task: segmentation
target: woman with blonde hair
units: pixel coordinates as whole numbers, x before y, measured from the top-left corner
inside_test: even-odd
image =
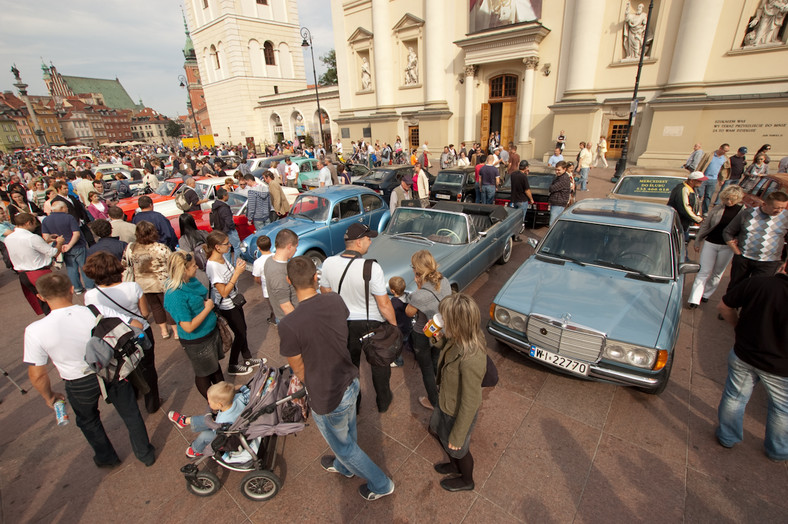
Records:
[[[164,307],[176,322],[180,341],[192,365],[195,376],[195,384],[201,395],[207,399],[207,391],[210,386],[224,380],[219,362],[222,342],[216,325],[217,321],[213,300],[208,295],[208,289],[200,283],[196,276],[198,268],[192,254],[178,251],[170,255],[167,267],[171,277],[167,282],[164,298]]]
[[[130,280],[139,284],[154,318],[154,322],[159,326],[162,339],[170,339],[170,326],[174,325],[173,319],[169,317],[163,305],[164,291],[165,284],[169,276],[167,266],[171,253],[170,249],[165,245],[158,242],[159,238],[158,230],[151,222],[141,221],[136,226],[136,242],[129,244],[124,253],[123,262],[127,272],[125,280]],[[177,331],[174,335],[177,339]]]
[[[708,302],[709,298],[716,290],[722,276],[732,259],[734,254],[723,238],[723,232],[725,228],[742,209],[743,190],[737,185],[730,185],[721,191],[719,197],[720,203],[713,207],[706,218],[702,223],[694,241],[694,248],[696,252],[701,251],[700,258],[700,271],[696,276],[689,296],[687,305],[689,309],[697,308],[701,301]],[[699,245],[703,242],[702,251]]]
[[[470,438],[482,401],[482,381],[486,372],[487,360],[485,339],[480,327],[481,316],[478,306],[469,295],[457,293],[444,298],[440,304],[439,311],[442,316],[444,327],[437,335],[437,345],[441,347],[438,363],[437,383],[439,388],[439,402],[431,417],[429,431],[437,439],[449,457],[449,462],[437,464],[433,468],[440,474],[449,475],[440,482],[441,487],[448,491],[474,490],[473,472],[474,461],[469,449]]]
[[[420,367],[427,396],[419,396],[419,403],[427,409],[432,409],[438,405],[438,393],[436,383],[437,362],[439,352],[437,348],[431,346],[430,341],[423,331],[426,324],[437,313],[441,300],[451,294],[451,288],[448,280],[439,272],[437,263],[429,251],[421,250],[413,254],[411,264],[418,289],[411,294],[405,312],[408,317],[416,317],[412,333],[412,345],[416,359]]]

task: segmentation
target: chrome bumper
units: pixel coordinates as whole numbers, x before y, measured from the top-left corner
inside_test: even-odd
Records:
[[[600,367],[598,363],[588,363],[589,369],[588,377],[618,383],[624,385],[632,385],[640,387],[651,388],[656,387],[660,381],[658,378],[646,377],[634,374],[621,370]],[[506,332],[502,331],[490,322],[488,322],[487,329],[496,339],[508,345],[517,351],[530,359],[530,346],[519,339]],[[543,365],[564,372],[563,368],[558,367],[542,361],[537,361]]]

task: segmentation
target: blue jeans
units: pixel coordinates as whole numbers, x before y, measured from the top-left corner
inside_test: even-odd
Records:
[[[233,249],[225,254],[225,258],[229,264],[234,264],[235,257],[239,256],[240,252],[240,240],[239,235],[236,229],[232,229],[227,233],[229,241]]]
[[[208,427],[205,421],[205,415],[190,416],[190,427],[192,431],[199,434],[195,440],[190,444],[193,450],[198,453],[204,453],[205,448],[212,442],[216,435],[215,431]]]
[[[98,465],[107,465],[120,461],[108,437],[101,421],[98,406],[101,396],[97,375],[89,375],[79,379],[65,381],[65,388],[68,401],[75,415],[76,423],[95,452],[93,460]],[[136,457],[148,466],[155,461],[155,451],[149,440],[144,421],[140,413],[133,388],[126,380],[107,385],[108,399],[121,417],[128,431],[132,449]]]
[[[732,349],[728,358],[728,375],[718,410],[719,425],[716,431],[717,438],[722,445],[729,447],[743,440],[743,419],[745,409],[756,383],[762,382],[769,398],[764,446],[767,457],[776,460],[788,460],[788,377],[783,377],[765,372],[746,363],[736,356]]]
[[[475,182],[475,203],[481,203],[481,197],[482,199],[481,191],[481,187],[479,182]]]
[[[481,203],[486,204],[494,204],[494,200],[496,185],[481,185],[481,192],[482,196],[481,199]]]
[[[71,281],[75,291],[83,291],[87,288],[94,288],[94,282],[86,276],[82,270],[86,260],[86,248],[74,246],[67,252],[63,254],[68,276]]]
[[[580,188],[578,188],[582,191],[586,191],[587,189],[587,185],[590,168],[582,168],[579,170],[580,180]]]
[[[550,218],[549,225],[552,226],[552,225],[564,211],[566,208],[566,206],[551,205],[550,212]]]
[[[519,202],[512,204],[512,207],[523,210],[523,218],[522,222],[524,227],[526,220],[527,211],[529,208],[529,202],[525,201],[521,202]]]
[[[323,415],[319,415],[313,411],[312,415],[315,423],[336,457],[334,467],[344,476],[356,475],[367,480],[367,486],[373,493],[387,493],[392,489],[393,483],[386,475],[366,454],[358,445],[357,440],[356,409],[356,400],[359,393],[359,381],[357,377],[347,388],[339,405],[333,412]]]
[[[265,219],[259,220],[253,220],[253,223],[256,231],[258,231],[262,229],[262,228],[270,223],[270,219],[271,218],[267,217]]]
[[[711,203],[711,199],[717,186],[717,179],[710,179],[703,181],[701,186],[696,189],[697,197],[702,203],[702,214],[707,214]]]

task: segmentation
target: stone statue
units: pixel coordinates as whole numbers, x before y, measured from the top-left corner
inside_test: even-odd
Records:
[[[369,63],[367,57],[362,57],[361,74],[362,90],[367,90],[371,89],[371,75]]]
[[[762,0],[755,14],[752,18],[748,26],[748,31],[745,37],[745,46],[755,46],[773,43],[779,43],[779,33],[787,13],[788,13],[788,0]]]
[[[407,66],[405,69],[405,85],[413,85],[418,84],[418,58],[416,53],[412,47],[408,47],[408,59]]]
[[[624,51],[624,59],[639,59],[643,45],[644,45],[647,16],[643,11],[643,3],[639,4],[635,12],[630,10],[630,2],[627,2],[625,13],[623,41]]]
[[[11,69],[12,74],[14,75],[15,79],[17,82],[21,82],[20,72],[16,65],[14,64]]]

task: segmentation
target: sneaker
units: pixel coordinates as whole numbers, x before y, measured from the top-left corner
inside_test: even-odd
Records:
[[[196,458],[201,456],[204,455],[193,450],[193,449],[190,445],[185,453],[187,457],[192,458]]]
[[[188,425],[186,421],[187,417],[175,411],[168,411],[168,419],[172,421],[177,427],[181,429],[185,429]]]
[[[244,365],[247,367],[252,367],[259,366],[266,363],[268,359],[264,358],[250,358],[245,360]]]
[[[335,458],[333,455],[326,455],[321,458],[321,465],[323,469],[329,472],[341,474],[338,469],[334,466]],[[355,474],[346,475],[342,474],[347,478],[353,478]]]
[[[246,375],[252,373],[252,368],[248,366],[244,365],[230,365],[228,368],[228,375],[235,375],[239,376]]]
[[[364,499],[369,501],[373,501],[391,494],[394,492],[395,486],[392,480],[391,488],[388,492],[382,493],[376,493],[369,490],[367,484],[364,484],[359,487],[359,493]]]
[[[74,293],[76,295],[81,295],[86,292],[84,291],[86,290],[83,289],[79,290],[75,290]]]

